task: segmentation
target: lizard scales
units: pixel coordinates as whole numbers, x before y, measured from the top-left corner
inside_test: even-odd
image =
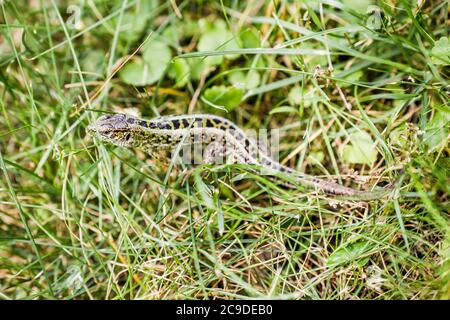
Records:
[[[218,116],[205,114],[183,115],[159,117],[148,120],[140,119],[123,114],[101,116],[95,123],[88,126],[87,130],[91,135],[95,135],[106,141],[118,146],[133,148],[138,148],[150,154],[156,150],[173,148],[181,143],[188,145],[197,142],[200,136],[201,143],[212,145],[212,151],[223,156],[229,156],[219,146],[225,146],[224,150],[232,150],[232,155],[238,163],[254,164],[266,169],[293,177],[298,182],[323,191],[328,194],[356,200],[374,200],[390,194],[392,188],[385,188],[374,191],[361,191],[305,174],[283,165],[271,158],[257,147],[257,143],[247,136],[239,127],[229,120]]]

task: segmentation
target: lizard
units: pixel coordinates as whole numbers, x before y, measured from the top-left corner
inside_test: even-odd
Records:
[[[209,146],[204,151],[203,163],[210,164],[215,162],[217,158],[230,156],[238,163],[255,165],[275,174],[279,174],[291,177],[299,184],[314,188],[338,199],[365,201],[376,200],[391,195],[394,188],[390,186],[371,191],[362,191],[341,185],[335,182],[324,180],[312,175],[305,174],[279,163],[258,147],[255,141],[245,134],[243,130],[231,121],[219,116],[207,114],[178,115],[157,117],[147,120],[141,119],[124,114],[113,114],[100,117],[86,128],[88,133],[114,145],[129,148],[137,148],[151,155],[164,150],[172,149],[180,145],[191,145],[198,142]],[[294,187],[291,183],[285,183],[290,187]]]

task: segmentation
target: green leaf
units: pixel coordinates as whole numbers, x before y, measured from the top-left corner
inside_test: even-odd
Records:
[[[142,86],[150,84],[158,80],[150,71],[150,67],[141,60],[143,59],[137,59],[130,62],[125,65],[119,72],[120,77],[125,83],[136,86]]]
[[[255,70],[251,70],[247,73],[246,78],[246,83],[245,87],[248,91],[249,90],[256,88],[260,83],[260,73]]]
[[[204,58],[190,58],[192,59],[187,59],[190,67],[190,74],[192,79],[194,80],[198,80],[200,79],[202,74],[205,73],[208,75],[210,71],[210,66],[206,64]]]
[[[290,91],[288,95],[288,100],[290,105],[295,106],[304,104],[302,106],[307,107],[311,106],[312,102],[315,100],[321,100],[321,98],[315,96],[315,90],[313,89],[307,91],[297,86],[294,86]]]
[[[302,103],[303,99],[303,95],[302,90],[298,87],[293,87],[289,92],[288,96],[288,100],[291,105],[299,105]]]
[[[351,0],[343,0],[343,2],[346,6],[348,8],[357,12],[361,14],[366,14],[367,12],[368,7],[374,2],[370,0],[357,0],[359,1]]]
[[[123,14],[120,27],[120,31],[119,35],[120,39],[124,41],[128,41],[132,43],[139,39],[143,32],[151,16],[152,11],[156,9],[158,5],[158,1],[138,0],[134,6],[128,11]],[[116,28],[118,20],[118,18],[114,18],[112,21],[113,27]]]
[[[260,77],[259,73],[255,70],[250,70],[246,75],[243,71],[238,71],[230,73],[228,77],[229,82],[238,88],[243,88],[249,90],[255,88],[259,85],[260,81]]]
[[[181,27],[182,31],[185,36],[189,36],[191,37],[195,35],[200,34],[200,29],[199,24],[197,20],[193,20],[187,16],[188,17],[183,17],[183,22],[181,23]]]
[[[224,34],[222,30],[210,30],[204,33],[203,33],[201,37],[197,46],[198,50],[201,51],[219,50],[218,47],[224,43],[220,40],[225,38]],[[205,63],[209,65],[220,65],[223,60],[223,56],[211,56],[205,58]]]
[[[179,31],[176,27],[172,26],[168,26],[162,33],[162,37],[165,41],[167,43],[175,47],[179,45],[180,38],[182,35],[180,32],[182,29]]]
[[[437,41],[436,41],[434,46],[431,51],[431,60],[434,64],[439,65],[450,65],[450,38],[442,37]]]
[[[346,245],[347,246],[342,246],[333,252],[329,257],[327,263],[328,266],[337,266],[346,264],[354,262],[361,267],[368,263],[370,257],[366,257],[360,258],[364,255],[370,250],[369,242],[365,241],[360,241],[355,243]]]
[[[150,75],[151,82],[146,84],[153,83],[157,81],[162,77],[172,58],[171,50],[166,43],[158,39],[154,39],[144,47],[143,57],[142,55],[144,61],[148,67]]]
[[[155,38],[145,45],[143,51],[143,58],[146,63],[150,65],[154,65],[162,63],[165,68],[170,61],[171,61],[172,55],[171,51],[168,45],[163,41],[157,38]]]
[[[362,131],[354,132],[350,137],[351,144],[347,145],[343,148],[342,154],[342,158],[344,162],[348,163],[357,164],[365,164],[372,165],[376,160],[378,152],[374,143],[370,135],[366,132]]]
[[[320,151],[316,151],[314,152],[310,152],[310,153],[307,158],[308,162],[314,164],[319,164],[323,162],[325,158],[325,156],[324,152]]]
[[[243,88],[245,87],[246,77],[245,73],[242,71],[232,71],[228,76],[228,80],[232,85],[236,87]]]
[[[450,113],[443,110],[437,110],[434,115],[432,119],[428,123],[425,130],[424,139],[425,144],[432,150],[440,146],[447,145],[448,143],[448,139],[450,132]]]
[[[92,50],[87,52],[86,56],[81,60],[81,66],[83,71],[89,73],[85,77],[85,79],[93,79],[98,78],[99,75],[102,75],[104,69],[105,59],[105,52],[101,50]]]
[[[136,41],[141,35],[147,23],[147,19],[142,18],[135,12],[127,12],[124,13],[121,21],[120,30],[119,36],[121,40],[129,41],[132,43]]]
[[[260,46],[260,39],[257,34],[256,34],[250,29],[248,29],[240,33],[239,37],[241,41],[243,48],[259,48]]]
[[[197,48],[200,51],[219,51],[230,50],[240,48],[236,41],[233,35],[226,27],[225,23],[221,20],[217,20],[213,26],[207,26],[201,36],[198,43]],[[210,56],[205,59],[207,65],[217,65],[221,64],[223,60],[223,56]],[[234,59],[240,56],[237,54],[224,56],[228,59]]]
[[[176,80],[176,86],[178,87],[184,87],[189,80],[190,76],[190,68],[186,60],[184,59],[176,59],[170,66],[169,70],[168,71],[168,75]]]
[[[119,76],[127,83],[132,85],[139,86],[149,85],[156,82],[161,79],[172,58],[171,50],[166,43],[158,39],[154,39],[146,45],[141,59],[139,58],[129,63],[119,72]]]
[[[212,191],[210,187],[204,182],[199,172],[195,172],[194,177],[194,186],[197,191],[198,191],[201,198],[204,202],[207,208],[212,209],[216,209],[213,199],[212,195]]]
[[[28,50],[34,53],[40,52],[44,50],[45,42],[47,40],[46,35],[44,29],[32,26],[28,26],[23,33],[22,38],[22,42],[27,49]],[[12,49],[8,50],[6,49],[9,48],[8,41],[3,41],[3,39],[0,43],[0,55],[6,55],[8,51],[12,51]]]
[[[213,107],[223,110],[230,111],[240,104],[242,100],[243,94],[243,90],[239,88],[222,86],[214,86],[207,89],[203,96],[205,102]]]
[[[224,215],[222,209],[223,205],[221,203],[219,195],[219,192],[214,192],[213,195],[215,204],[215,208],[214,208],[217,213],[217,218],[218,230],[220,235],[223,235],[225,228]]]

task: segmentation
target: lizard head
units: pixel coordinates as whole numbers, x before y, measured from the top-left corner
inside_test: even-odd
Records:
[[[135,119],[128,116],[124,114],[116,114],[114,115],[105,115],[98,118],[96,122],[92,124],[87,127],[87,131],[90,135],[99,137],[100,139],[111,143],[119,146],[128,147],[134,147],[133,127],[133,123]]]

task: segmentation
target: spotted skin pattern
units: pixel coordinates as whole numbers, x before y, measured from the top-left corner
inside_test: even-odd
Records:
[[[123,114],[115,114],[113,115],[105,115],[99,118],[87,128],[88,133],[114,145],[130,148],[138,148],[150,154],[160,151],[173,149],[180,145],[190,145],[200,142],[210,146],[211,155],[232,156],[236,162],[257,165],[274,173],[286,174],[303,184],[320,190],[328,194],[351,200],[369,201],[379,199],[392,193],[392,188],[385,188],[370,192],[361,191],[346,187],[333,182],[323,180],[316,177],[304,174],[285,166],[274,160],[257,147],[257,144],[232,122],[219,116],[204,114],[159,117],[148,120],[139,119]]]

